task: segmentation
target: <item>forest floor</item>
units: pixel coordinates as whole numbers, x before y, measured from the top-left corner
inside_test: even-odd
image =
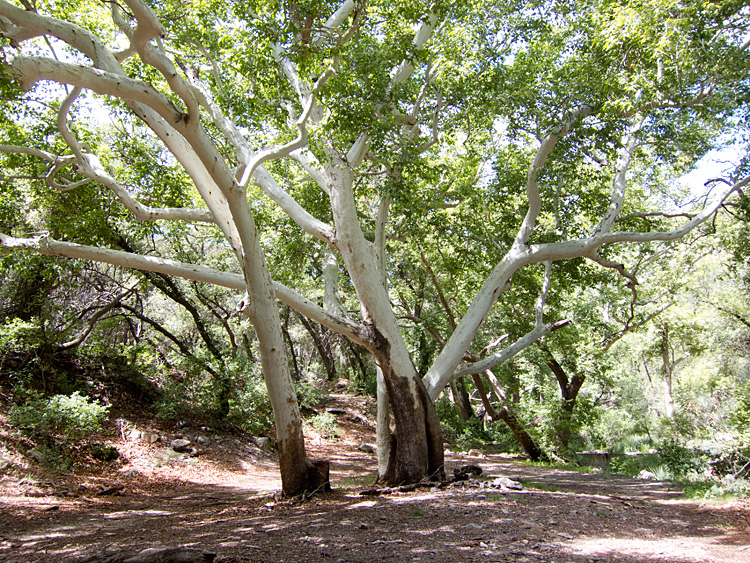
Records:
[[[136,423],[120,420],[119,431],[108,440],[120,453],[120,459],[102,468],[80,468],[76,474],[42,473],[13,449],[0,444],[0,506],[0,563],[75,561],[97,555],[179,546],[216,553],[216,563],[371,562],[381,561],[435,563],[475,562],[582,563],[602,562],[737,563],[750,561],[750,505],[745,501],[717,503],[688,500],[669,482],[635,480],[599,473],[581,473],[533,465],[504,455],[446,453],[447,473],[466,465],[479,465],[483,471],[478,477],[439,488],[431,487],[408,492],[392,491],[377,495],[360,494],[374,489],[376,456],[359,448],[374,441],[371,404],[364,398],[332,395],[317,409],[338,408],[338,438],[329,440],[308,429],[310,458],[330,460],[333,491],[304,500],[281,499],[278,493],[280,483],[274,458],[250,443],[249,437],[227,435],[200,428],[169,432],[140,420],[140,428],[162,435],[153,445],[129,435]],[[166,446],[179,435],[199,445],[193,455],[178,455]],[[0,416],[0,439],[6,445],[12,437]],[[511,481],[501,482],[501,476],[523,484],[519,491]]]

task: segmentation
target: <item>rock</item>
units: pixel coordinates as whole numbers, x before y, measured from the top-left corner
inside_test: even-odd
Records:
[[[160,441],[160,436],[155,433],[147,431],[142,431],[134,428],[128,432],[127,436],[127,440],[132,441],[143,441],[152,444]]]
[[[189,453],[193,450],[190,440],[184,439],[174,439],[170,444],[170,446],[174,451],[184,453]]]
[[[638,478],[640,479],[653,480],[657,479],[657,477],[654,473],[644,469],[639,473]]]
[[[141,433],[141,440],[151,444],[158,442],[161,439],[159,435],[155,433],[151,432],[144,431],[142,432]]]
[[[4,458],[0,457],[0,471],[3,471],[7,469],[13,465],[12,462]]]
[[[368,421],[367,420],[364,416],[357,414],[354,414],[347,416],[347,420],[356,423],[366,426],[368,425]]]
[[[153,467],[160,467],[162,462],[184,462],[188,458],[188,454],[174,451],[173,449],[169,448],[157,451],[153,454],[155,459],[151,461],[155,462],[155,464]]]
[[[28,456],[38,463],[42,463],[46,460],[45,456],[42,451],[39,450],[35,448],[33,448],[28,452]]]
[[[470,457],[485,457],[483,453],[481,451],[474,449],[473,449],[469,451],[467,455]]]
[[[326,409],[326,413],[327,412],[334,415],[343,415],[347,413],[344,409],[336,408],[330,408]]]
[[[496,488],[504,488],[512,490],[523,490],[523,487],[521,483],[510,479],[506,477],[498,477],[489,483],[489,486]]]
[[[371,454],[375,453],[375,447],[369,444],[361,443],[357,448],[358,451],[360,451]]]
[[[125,489],[125,485],[117,483],[103,489],[96,495],[103,496],[112,495],[120,492]]]
[[[271,440],[266,437],[258,437],[253,440],[256,446],[266,453],[271,453],[273,449],[273,445]]]
[[[209,444],[211,439],[206,436],[202,435],[201,435],[196,438],[196,442],[200,445],[205,446]]]
[[[458,469],[459,468],[454,469],[454,478],[456,481],[463,480],[468,480],[472,476],[477,476],[482,474],[482,468],[476,465],[466,465]]]

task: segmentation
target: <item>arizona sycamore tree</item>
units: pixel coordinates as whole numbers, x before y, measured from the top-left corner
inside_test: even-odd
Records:
[[[237,305],[257,330],[265,380],[274,411],[283,488],[288,495],[319,486],[322,477],[306,457],[298,408],[281,332],[277,300],[368,349],[379,369],[379,473],[385,483],[411,483],[443,475],[443,443],[433,401],[452,380],[465,374],[483,373],[564,324],[564,318],[545,322],[544,305],[556,272],[553,262],[583,257],[621,273],[629,284],[636,282],[625,265],[612,259],[619,244],[669,241],[682,237],[706,221],[747,179],[724,180],[698,207],[678,214],[667,208],[665,174],[682,172],[711,147],[713,138],[731,124],[747,87],[746,15],[738,2],[509,2],[499,8],[493,3],[327,0],[70,1],[0,0],[2,47],[4,189],[18,189],[35,182],[68,194],[94,183],[139,221],[198,223],[218,229],[235,259],[219,269],[99,246],[77,244],[8,225],[0,240],[5,251],[26,250],[153,271],[236,289],[244,294]],[[485,247],[487,272],[423,379],[416,371],[389,293],[389,248],[410,242],[430,213],[452,212],[455,236],[463,220],[481,210],[461,204],[471,201],[506,230],[502,240],[470,240]],[[292,222],[310,256],[327,256],[320,282],[326,298],[320,303],[274,281],[267,262],[273,251],[255,222],[270,202]],[[530,333],[481,359],[471,349],[479,329],[518,271],[546,263]],[[111,136],[145,138],[161,147],[150,158],[181,173],[184,201],[176,207],[139,182],[132,163],[143,163],[145,153],[107,150]],[[357,313],[345,310],[336,298],[344,283],[352,286],[359,304]],[[442,232],[436,226],[423,242],[439,249]],[[23,131],[47,119],[46,134],[32,137]]]

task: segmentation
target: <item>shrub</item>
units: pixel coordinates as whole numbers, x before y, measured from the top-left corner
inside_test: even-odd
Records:
[[[700,472],[704,470],[706,466],[706,460],[694,451],[681,445],[674,439],[664,441],[658,451],[663,463],[669,470],[675,478],[685,477]]]
[[[333,439],[338,438],[338,427],[335,415],[326,412],[321,414],[315,415],[307,419],[306,423],[317,431],[322,436],[329,439]]]
[[[65,442],[72,443],[81,440],[91,433],[102,429],[102,422],[106,419],[109,407],[90,400],[77,391],[68,396],[62,395],[55,395],[48,399],[44,399],[40,393],[32,391],[23,391],[22,395],[25,399],[21,405],[14,405],[10,411],[10,422],[28,436],[43,439],[49,441],[54,437],[59,437]]]

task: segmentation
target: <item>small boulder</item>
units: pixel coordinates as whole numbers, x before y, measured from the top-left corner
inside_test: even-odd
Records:
[[[161,440],[159,434],[151,432],[143,431],[141,433],[140,439],[145,442],[152,444],[157,442]]]
[[[490,482],[490,486],[494,488],[516,490],[523,490],[523,487],[521,483],[513,480],[506,477],[499,477]]]
[[[103,487],[96,495],[102,496],[115,495],[119,495],[125,489],[125,485],[120,483],[116,483],[108,487]]]
[[[171,442],[170,446],[173,450],[177,452],[188,453],[192,451],[192,448],[190,440],[184,439],[176,439]]]
[[[365,453],[371,454],[375,453],[375,447],[369,444],[363,443],[357,447],[357,450],[361,451]]]
[[[256,446],[266,453],[271,453],[273,449],[273,445],[271,440],[267,437],[258,437],[253,440]]]

